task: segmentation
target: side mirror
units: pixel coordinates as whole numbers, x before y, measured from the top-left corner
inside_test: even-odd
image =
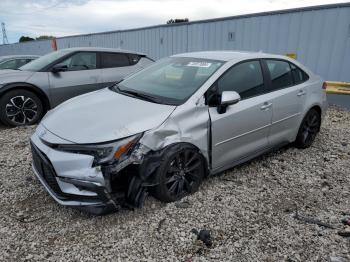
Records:
[[[57,73],[65,71],[67,71],[68,67],[69,66],[61,64],[57,64],[55,65],[51,68],[51,72],[53,73]]]
[[[225,113],[228,106],[231,105],[238,103],[241,99],[240,95],[237,92],[233,91],[223,91],[221,96],[221,100],[220,104],[217,109],[219,114]]]

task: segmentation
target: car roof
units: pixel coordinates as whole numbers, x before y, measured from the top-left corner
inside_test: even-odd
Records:
[[[104,52],[111,52],[122,53],[135,54],[145,56],[147,56],[143,53],[139,52],[130,50],[126,50],[117,48],[112,48],[94,47],[75,47],[71,48],[60,49],[58,50],[63,50],[80,51],[87,51]]]
[[[227,50],[229,51],[208,51],[194,52],[178,54],[171,57],[187,57],[196,58],[207,59],[223,61],[227,62],[230,61],[237,61],[258,58],[273,58],[289,60],[289,58],[285,56],[265,53],[261,52],[238,51],[231,51]]]

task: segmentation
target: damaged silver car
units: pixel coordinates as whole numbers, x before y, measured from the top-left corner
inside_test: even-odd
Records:
[[[327,107],[326,96],[322,79],[296,61],[286,57],[261,53],[215,51],[182,54],[163,59],[117,84],[105,89],[76,97],[65,102],[47,113],[31,139],[34,172],[51,196],[62,205],[76,207],[98,214],[115,210],[126,206],[141,207],[148,192],[164,202],[175,201],[196,191],[205,177],[225,170],[275,148],[291,143],[300,148],[305,148],[311,145],[320,129],[321,122]]]

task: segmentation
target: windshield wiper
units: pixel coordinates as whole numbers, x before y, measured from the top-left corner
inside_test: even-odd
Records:
[[[160,100],[155,97],[151,95],[146,94],[137,92],[136,91],[126,90],[121,90],[122,94],[123,93],[129,94],[135,97],[140,98],[144,100],[145,100],[156,103],[161,103]],[[120,91],[120,88],[119,89]]]
[[[154,96],[142,93],[140,93],[136,91],[121,89],[118,85],[114,85],[113,88],[114,89],[118,92],[124,94],[130,95],[134,97],[140,98],[144,100],[156,103],[161,103],[161,101]]]

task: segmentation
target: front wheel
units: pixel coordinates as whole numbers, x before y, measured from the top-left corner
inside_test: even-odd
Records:
[[[303,149],[311,146],[311,145],[314,141],[318,132],[319,132],[321,123],[321,117],[318,111],[314,109],[311,109],[306,115],[303,120],[300,127],[294,144],[298,148],[303,148]]]
[[[157,182],[159,183],[154,189],[155,197],[164,202],[171,202],[176,201],[189,194],[191,194],[197,191],[205,175],[205,168],[203,156],[199,152],[197,149],[190,145],[184,144],[179,144],[170,148],[165,152],[164,157],[157,171]]]
[[[3,124],[14,127],[17,126],[30,125],[35,124],[40,121],[43,115],[43,106],[41,101],[36,94],[26,90],[21,89],[18,89],[7,92],[0,98],[0,119]]]

